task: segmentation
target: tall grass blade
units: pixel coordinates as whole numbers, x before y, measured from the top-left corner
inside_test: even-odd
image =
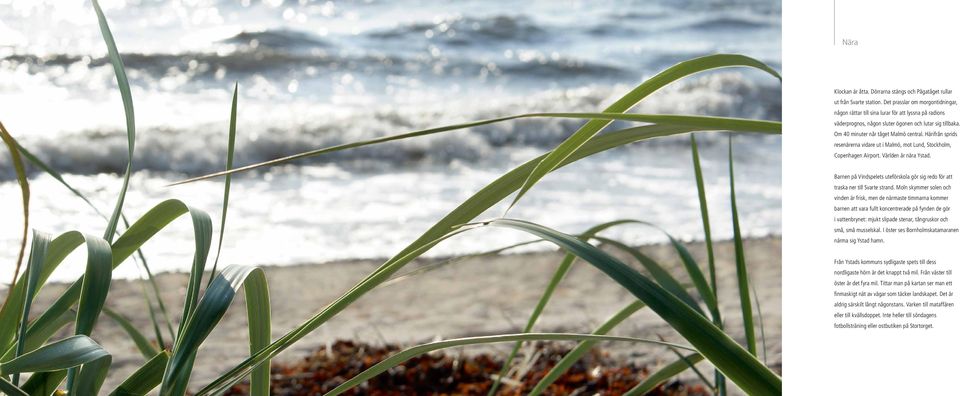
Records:
[[[109,370],[112,360],[112,356],[108,354],[108,356],[85,363],[81,365],[77,377],[72,387],[68,386],[70,390],[69,394],[74,395],[97,395],[105,380]],[[69,382],[69,370],[68,372],[68,384]]]
[[[528,333],[532,331],[536,323],[552,296],[556,288],[569,271],[576,257],[577,256],[567,253],[563,259],[545,288],[537,304],[529,317],[522,333]],[[495,378],[493,383],[487,394],[489,396],[495,395],[500,383],[512,366],[514,360],[522,347],[523,342],[517,342],[512,349],[499,373]],[[593,226],[577,237],[585,241],[594,236],[602,230],[618,225],[628,223],[628,221],[618,220]]]
[[[569,352],[559,361],[554,366],[535,386],[527,396],[538,396],[544,391],[596,344],[597,341],[591,340],[583,340],[576,347]],[[606,334],[634,313],[645,307],[645,304],[640,301],[635,301],[623,308],[608,319],[591,334],[598,335],[604,335]]]
[[[108,308],[104,308],[103,313],[121,327],[127,334],[140,352],[143,357],[147,360],[151,359],[159,353],[159,352],[139,330],[124,316]]]
[[[39,348],[0,365],[0,375],[8,375],[14,373],[54,371],[76,367],[111,355],[99,345],[86,335],[75,335]]]
[[[771,121],[721,117],[678,115],[667,115],[596,113],[529,113],[426,129],[313,150],[215,173],[187,179],[170,185],[178,185],[285,163],[304,158],[318,156],[327,153],[393,141],[428,135],[524,118],[563,118],[601,120],[608,122],[616,120],[652,123],[665,126],[690,128],[694,130],[710,130],[714,131],[727,130],[775,134],[780,133],[781,126],[779,122]]]
[[[735,191],[733,147],[733,138],[732,134],[728,136],[728,156],[730,188],[731,208],[735,250],[737,275],[746,342],[748,350],[755,356],[757,356],[757,351],[753,320],[752,305],[750,298],[749,277],[746,266],[745,255],[739,222],[739,218],[737,208]]]
[[[105,230],[103,239],[112,242],[122,209],[132,170],[135,140],[135,123],[132,96],[122,60],[104,14],[97,0],[93,0],[92,4],[97,15],[99,27],[108,51],[108,56],[114,70],[124,109],[128,144],[128,160],[124,175],[122,187],[118,195],[116,206]]]
[[[333,302],[322,309],[312,317],[274,342],[268,347],[245,360],[200,390],[198,395],[220,392],[239,381],[256,366],[273,357],[320,326],[377,285],[388,279],[389,275],[400,269],[404,265],[438,243],[457,234],[449,230],[471,220],[499,202],[520,187],[527,175],[543,156],[530,161],[508,172],[483,188],[462,203],[413,242]],[[659,125],[650,125],[621,130],[605,134],[589,142],[561,165],[566,165],[588,156],[637,141],[685,133],[701,129]]]
[[[669,379],[681,373],[693,365],[703,360],[703,356],[698,353],[690,354],[667,365],[645,379],[635,387],[623,394],[623,396],[642,396],[653,390],[658,386]]]
[[[60,173],[51,167],[22,146],[18,144],[18,149],[25,158],[34,165],[38,167],[56,180],[62,185],[83,201],[100,216],[109,223],[109,218],[104,214],[82,193],[67,182]],[[141,249],[136,252],[143,269],[146,271],[161,313],[165,320],[165,325],[172,339],[174,336],[174,332],[168,312],[162,298],[155,278]],[[121,211],[120,219],[123,221],[125,228],[129,228],[130,224]],[[151,319],[155,327],[159,327],[158,321],[156,320],[155,315],[151,313]],[[161,345],[163,338],[157,331],[157,338]],[[147,304],[150,305],[149,298],[147,298]]]
[[[596,240],[614,247],[630,255],[640,263],[650,274],[653,279],[665,289],[673,294],[687,305],[703,315],[705,315],[699,305],[680,283],[667,271],[657,262],[634,248],[619,241],[607,238],[599,237],[595,237]]]
[[[710,285],[713,290],[716,299],[717,292],[715,261],[710,224],[709,218],[709,214],[703,177],[700,161],[699,150],[694,133],[690,133],[690,140],[693,165],[697,187],[699,203],[704,232],[710,280]]]
[[[605,273],[646,304],[690,343],[716,367],[750,395],[779,395],[782,390],[782,381],[779,377],[715,325],[660,286],[643,276],[635,270],[599,249],[576,238],[529,222],[509,219],[497,219],[484,224],[517,229],[550,241],[577,255]]]
[[[39,279],[40,271],[48,249],[51,238],[49,234],[34,231],[30,254],[26,271],[24,275],[27,281],[22,298],[18,298],[18,302],[22,304],[22,311],[18,323],[18,332],[17,341],[14,358],[19,356],[25,352],[26,344],[26,335],[32,302],[36,294]],[[14,385],[19,385],[19,373],[13,376],[12,381]]]
[[[665,70],[645,81],[604,110],[603,113],[624,113],[649,95],[669,84],[686,76],[713,69],[729,67],[750,67],[764,71],[779,79],[779,74],[763,63],[752,58],[740,55],[716,54],[693,59],[681,62]],[[526,192],[544,176],[558,167],[565,160],[595,136],[612,121],[610,120],[596,119],[588,122],[563,142],[552,150],[533,170],[517,193],[509,207],[516,205]]]
[[[29,212],[30,190],[24,166],[17,147],[18,145],[16,141],[0,122],[0,137],[6,146],[11,156],[11,160],[21,192],[21,202],[23,217],[22,238],[10,288],[8,289],[6,298],[3,305],[12,300],[13,292],[13,286],[17,281],[24,255],[28,238],[29,224]]]
[[[145,243],[174,220],[184,214],[188,214],[194,226],[195,252],[195,262],[205,262],[206,254],[198,247],[205,246],[209,247],[211,239],[210,229],[212,228],[209,216],[202,212],[191,208],[179,200],[169,199],[155,206],[140,218],[117,239],[112,246],[112,269],[116,267],[140,248]],[[49,337],[48,331],[61,328],[61,316],[80,299],[82,282],[77,281],[64,291],[58,299],[39,317],[33,321],[27,335],[27,342],[43,342],[42,336]],[[77,232],[68,232],[54,239],[51,243],[46,262],[40,277],[40,285],[44,284],[50,275],[64,259],[68,255],[84,242],[84,236]]]
[[[77,318],[75,324],[74,335],[90,336],[92,332],[104,306],[112,278],[112,252],[108,243],[103,239],[88,235],[84,235],[85,242],[87,247],[87,265],[84,275],[79,281],[81,285],[77,307]],[[106,367],[102,367],[102,362],[98,361],[85,373],[89,376],[98,376],[101,369],[106,370],[109,365],[109,361]],[[75,389],[74,381],[77,374],[77,368],[69,368],[67,375],[67,389]],[[91,382],[85,379],[83,383],[85,391],[90,386],[96,385],[95,381]],[[81,371],[85,368],[81,367]]]
[[[768,363],[767,354],[767,347],[764,322],[762,311],[761,308],[761,303],[757,291],[756,286],[755,288],[756,283],[751,281],[751,287],[753,294],[754,302],[756,306],[758,321],[758,325],[760,330],[761,340],[761,348],[763,357],[763,361],[766,365]]]
[[[12,383],[1,377],[0,378],[0,393],[2,393],[11,396],[28,396],[30,395]]]
[[[126,379],[109,395],[112,396],[121,396],[144,395],[149,393],[161,383],[165,367],[169,359],[169,352],[165,351],[161,351],[149,360]]]
[[[541,240],[532,240],[514,244],[483,252],[467,254],[448,259],[441,262],[427,264],[423,266],[399,275],[393,277],[388,281],[384,282],[381,286],[385,286],[396,283],[415,276],[419,275],[453,264],[465,261],[470,259],[500,254],[505,251],[520,247],[545,242]]]
[[[250,327],[250,344],[251,354],[270,344],[270,323],[269,300],[266,279],[261,269],[253,267],[231,265],[224,268],[205,292],[196,309],[188,319],[174,348],[164,374],[160,394],[165,395],[180,394],[175,390],[182,389],[189,379],[192,362],[200,346],[224,315],[242,284],[247,295],[248,326]],[[255,370],[251,379],[251,396],[269,396],[269,360]]]
[[[632,342],[645,343],[667,346],[690,350],[690,347],[654,340],[626,337],[564,333],[527,333],[525,334],[511,334],[453,339],[424,344],[408,348],[394,354],[366,370],[325,394],[327,396],[334,396],[345,392],[358,385],[416,356],[442,349],[472,345],[517,341],[580,341],[584,340]]]
[[[217,251],[208,284],[212,282],[216,274],[224,236],[225,232],[225,223],[227,215],[230,191],[231,179],[231,175],[227,174],[224,181],[224,188],[221,215],[220,230]],[[238,89],[238,82],[234,90],[232,101],[229,129],[226,159],[226,171],[230,171],[233,167],[234,153],[235,149],[236,129]]]
[[[716,298],[718,294],[716,279],[715,259],[713,247],[708,208],[705,189],[700,161],[699,150],[694,133],[690,133],[691,150],[696,182],[698,191],[698,196],[704,232],[710,278],[710,284]],[[726,390],[724,378],[719,372],[715,372],[715,378],[717,393],[722,396],[726,394]],[[719,317],[714,322],[721,328],[725,327]]]

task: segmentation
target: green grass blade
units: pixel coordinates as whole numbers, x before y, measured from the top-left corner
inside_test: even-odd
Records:
[[[766,364],[768,363],[767,356],[767,348],[764,323],[760,300],[755,286],[755,282],[751,282],[751,288],[753,293],[754,301],[756,307],[758,319],[758,325],[760,330],[761,338],[761,346],[763,358],[763,362]]]
[[[703,360],[703,356],[694,352],[665,366],[645,379],[635,387],[626,392],[623,396],[639,396],[644,395],[651,391],[669,379],[681,373],[693,365]]]
[[[391,274],[439,242],[456,234],[451,229],[470,221],[518,189],[533,168],[544,156],[540,156],[508,172],[486,186],[462,203],[413,242],[352,288],[303,323],[275,341],[267,348],[248,358],[216,379],[198,392],[198,395],[219,393],[239,381],[255,367],[268,359],[272,358],[337,314],[362,295],[389,278]],[[580,150],[562,164],[565,165],[594,154],[637,141],[686,133],[700,129],[659,125],[651,125],[625,129],[605,134],[589,142]]]
[[[218,264],[225,232],[225,223],[227,215],[230,191],[231,179],[231,175],[227,174],[224,181],[224,188],[221,215],[220,229],[217,252],[211,272],[208,284],[212,282],[216,274]],[[235,85],[232,101],[231,112],[228,136],[228,141],[226,159],[226,170],[230,171],[233,167],[234,153],[235,149],[236,129],[238,89],[238,84]]]
[[[522,332],[527,333],[531,332],[539,318],[552,296],[556,288],[569,271],[576,257],[577,256],[567,253],[548,283],[530,316]],[[510,369],[514,360],[518,354],[523,345],[522,341],[518,341],[512,349],[499,373],[495,378],[493,383],[487,394],[491,396],[495,395],[500,385],[502,379]],[[587,230],[578,237],[582,240],[588,240],[602,230],[618,225],[627,223],[626,221],[618,220],[597,225]]]
[[[8,375],[14,373],[56,371],[76,367],[82,364],[91,362],[109,355],[100,345],[87,336],[83,335],[75,335],[39,348],[0,365],[0,375]]]
[[[715,261],[710,224],[709,218],[709,214],[703,177],[700,161],[699,151],[695,136],[692,132],[690,138],[692,158],[698,194],[699,203],[704,232],[710,280],[710,285],[713,290],[715,298],[717,295],[717,291]]]
[[[151,209],[127,229],[112,246],[112,268],[115,268],[171,222],[184,214],[188,214],[193,223],[195,232],[194,237],[196,246],[209,246],[211,239],[210,229],[212,228],[209,216],[202,212],[191,208],[179,200],[171,199],[162,202]],[[27,343],[44,341],[34,338],[46,335],[45,331],[34,334],[36,329],[53,329],[64,313],[80,299],[82,282],[78,281],[71,285],[39,318],[35,319],[28,330]],[[85,241],[83,235],[77,232],[68,232],[54,239],[51,244],[39,283],[44,284],[50,275],[69,253]],[[206,262],[206,256],[202,249],[195,249],[195,262]]]
[[[576,347],[569,352],[559,361],[554,366],[535,386],[527,396],[538,396],[544,391],[596,344],[597,341],[591,340],[583,340]],[[591,334],[598,335],[604,335],[606,334],[634,313],[646,306],[640,301],[635,301],[622,309],[609,318]]]
[[[133,342],[144,358],[148,360],[156,356],[159,352],[139,330],[124,316],[108,308],[104,308],[103,313],[110,318],[124,330]]]
[[[121,383],[114,391],[110,393],[110,396],[141,396],[149,393],[161,383],[165,367],[169,359],[169,352],[165,351],[161,351],[149,360]]]
[[[135,141],[135,122],[132,96],[122,60],[104,14],[97,0],[93,0],[92,3],[98,19],[99,27],[108,51],[108,56],[114,70],[124,109],[128,144],[128,161],[124,174],[123,183],[117,199],[116,205],[102,239],[112,242],[122,209],[132,169]]]
[[[686,76],[713,69],[729,67],[750,67],[764,71],[779,79],[779,74],[763,63],[752,58],[740,55],[716,54],[693,59],[681,62],[665,70],[645,81],[604,110],[603,113],[623,113],[627,111],[649,95],[669,84]],[[553,170],[595,136],[612,121],[610,120],[595,119],[588,122],[563,142],[552,150],[535,168],[529,175],[511,203],[510,207],[514,206],[534,184]]]
[[[500,254],[511,249],[543,242],[542,240],[533,240],[522,242],[479,253],[473,253],[459,256],[435,263],[431,263],[410,271],[393,277],[389,280],[383,283],[382,286],[385,286],[399,282],[409,278],[423,274],[443,267],[470,259]]]
[[[210,217],[204,212],[197,211],[196,213],[191,212],[191,215],[196,217],[193,223],[195,239],[194,258],[188,282],[187,291],[183,308],[181,318],[188,318],[193,312],[196,307],[199,298],[202,281],[207,259],[211,245],[212,237],[212,223]],[[180,325],[177,332],[178,338],[184,334],[184,329],[186,325],[186,320],[181,320]]]
[[[620,337],[597,335],[562,333],[528,333],[524,334],[511,334],[453,339],[423,344],[408,348],[394,354],[366,370],[325,394],[327,396],[334,396],[345,392],[405,361],[417,356],[437,350],[455,347],[515,341],[581,341],[585,340],[602,341],[612,341],[644,343],[667,346],[683,349],[691,350],[690,347],[661,341],[627,337]]]
[[[81,365],[77,377],[70,390],[70,395],[97,395],[105,380],[109,370],[112,360],[112,356],[108,354],[106,356]],[[69,370],[68,372],[68,384],[69,382]]]
[[[757,356],[757,351],[753,320],[752,305],[750,298],[749,277],[746,266],[745,254],[743,244],[740,228],[736,201],[735,188],[733,148],[733,138],[732,134],[728,138],[728,153],[732,222],[733,228],[737,275],[741,306],[744,324],[745,336],[748,350],[755,356]]]
[[[102,217],[109,223],[109,218],[104,214],[82,193],[67,182],[61,174],[22,146],[18,144],[18,149],[25,158],[34,165],[38,167],[56,180],[62,185],[87,204],[97,214]],[[147,275],[150,282],[161,313],[165,320],[165,324],[172,339],[174,336],[174,332],[169,315],[161,296],[158,286],[144,254],[141,249],[136,252],[140,262]],[[121,211],[120,217],[124,224],[125,228],[129,228],[129,223]],[[159,327],[155,315],[151,314],[151,319],[154,323],[154,327]],[[157,332],[157,339],[162,344],[163,337]],[[147,298],[147,304],[150,305],[149,298]]]
[[[662,228],[652,223],[644,221],[626,219],[628,220],[620,220],[618,224],[632,224],[645,225],[656,229],[664,234],[668,239],[680,258],[683,265],[694,284],[695,287],[714,318],[715,322],[719,321],[720,316],[718,303],[701,270],[698,265],[689,252],[681,243],[668,232]],[[683,287],[670,282],[668,278],[672,278],[664,271],[657,271],[658,266],[654,261],[651,265],[651,260],[644,260],[645,256],[621,243],[619,244],[627,248],[629,253],[639,260],[649,271],[654,272],[670,286],[670,289],[679,292],[686,293]],[[693,308],[699,312],[703,312],[698,308]]]
[[[47,252],[51,238],[49,234],[34,231],[30,254],[26,271],[24,276],[27,280],[26,288],[24,288],[24,293],[18,296],[18,301],[13,303],[22,305],[22,313],[18,322],[18,331],[17,342],[14,355],[16,357],[24,353],[26,346],[26,335],[32,302],[36,294],[41,268]],[[12,381],[14,385],[19,385],[19,374],[14,374]]]
[[[1,377],[0,378],[0,393],[2,393],[11,396],[28,396],[30,395],[12,383]]]
[[[244,282],[244,293],[246,301],[248,323],[249,349],[251,355],[269,346],[271,342],[271,311],[268,284],[263,271],[253,271]],[[271,372],[270,362],[268,361],[258,366],[251,374],[250,387],[250,394],[254,396],[270,396]]]
[[[483,224],[517,229],[550,241],[573,253],[601,270],[647,305],[670,325],[716,367],[750,395],[779,395],[782,391],[782,380],[749,352],[745,350],[714,324],[667,291],[635,270],[599,249],[576,238],[529,222],[509,219],[498,219]]]
[[[29,213],[30,191],[25,169],[19,152],[16,147],[18,146],[16,141],[0,122],[0,137],[6,146],[11,156],[11,160],[21,192],[21,202],[23,214],[23,222],[21,243],[11,283],[12,286],[17,282],[26,247],[29,228]],[[14,288],[10,287],[7,292],[7,296],[1,309],[6,307],[7,302],[13,301],[13,296]]]
[[[258,351],[269,344],[270,332],[269,325],[258,327],[261,323],[269,323],[270,319],[266,279],[261,269],[253,267],[231,265],[224,268],[205,292],[196,309],[188,319],[174,348],[163,377],[160,394],[167,395],[175,394],[177,389],[182,389],[189,379],[192,362],[201,344],[221,319],[229,307],[241,285],[250,294],[247,299],[248,315],[255,315],[248,318],[251,339],[250,343],[251,353]],[[269,395],[269,360],[253,372],[251,395]]]
[[[258,163],[252,164],[188,179],[170,184],[178,185],[247,171],[263,167],[273,166],[304,158],[376,144],[445,132],[512,120],[527,118],[565,118],[599,120],[607,123],[617,120],[653,123],[665,126],[690,128],[694,130],[710,130],[715,131],[728,130],[772,134],[779,134],[781,130],[781,123],[773,121],[757,120],[723,117],[675,115],[624,114],[616,113],[529,113],[447,126],[432,128],[318,149]]]
[[[24,351],[25,353],[36,349],[44,344],[48,340],[56,334],[62,328],[75,320],[75,312],[68,311],[63,313],[60,317],[55,320],[45,323],[41,326],[31,325],[28,329]],[[15,354],[15,348],[10,348],[4,354],[0,362],[5,362],[14,358]]]
[[[686,290],[673,276],[654,260],[634,248],[619,241],[601,237],[595,237],[596,240],[614,247],[623,251],[635,258],[650,274],[655,281],[686,304],[698,312],[704,314],[700,307],[690,294]]]
[[[698,146],[696,141],[695,134],[691,133],[690,136],[692,158],[695,174],[695,178],[698,190],[698,198],[701,211],[701,218],[703,225],[711,287],[716,298],[718,294],[716,279],[715,258],[714,254],[707,201],[701,166]],[[717,393],[721,395],[726,395],[725,383],[721,375],[718,371],[715,375],[715,381],[717,384]],[[722,321],[718,319],[714,321],[719,327],[724,328]]]
[[[87,248],[87,263],[85,272],[80,281],[80,290],[74,334],[79,335],[90,336],[92,332],[104,306],[112,278],[112,253],[110,245],[103,239],[86,235],[84,237]],[[67,374],[67,389],[75,389],[74,381],[78,371],[74,368],[70,368]],[[103,362],[96,362],[91,370],[97,370]],[[84,385],[95,385],[85,380]]]

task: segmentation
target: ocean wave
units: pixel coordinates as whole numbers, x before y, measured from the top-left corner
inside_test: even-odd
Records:
[[[531,60],[509,59],[493,63],[488,60],[469,57],[435,57],[420,55],[395,55],[380,53],[352,54],[333,53],[319,47],[307,52],[292,52],[275,49],[261,45],[257,48],[242,48],[225,54],[207,53],[156,54],[128,53],[122,55],[126,69],[133,72],[131,82],[135,84],[144,80],[153,80],[184,72],[188,78],[203,80],[229,78],[238,79],[257,74],[301,74],[306,78],[333,73],[350,72],[381,76],[426,73],[432,77],[441,76],[444,71],[458,70],[469,73],[486,69],[493,74],[504,74],[526,79],[566,77],[621,77],[631,75],[630,71],[615,65],[562,56],[551,57],[543,56]],[[64,69],[78,66],[90,69],[109,66],[109,59],[63,54],[46,56],[26,55],[11,55],[0,61],[0,67],[10,70],[25,66],[30,74],[46,73],[52,68]]]
[[[714,30],[754,29],[768,27],[779,27],[779,20],[774,20],[770,18],[761,18],[737,15],[720,15],[706,18],[685,26],[686,29],[701,30],[709,31]]]
[[[545,40],[549,38],[548,29],[539,25],[529,17],[520,15],[495,15],[484,17],[468,17],[458,16],[431,23],[418,22],[371,32],[366,36],[376,39],[401,39],[405,40],[416,39],[430,39],[452,45],[478,45],[487,46],[491,45],[491,39],[495,42],[532,42]]]
[[[306,32],[284,29],[270,29],[261,31],[244,31],[225,39],[218,41],[222,43],[236,45],[246,48],[254,49],[258,48],[283,49],[290,49],[297,50],[319,48],[330,48],[332,44],[316,36]]]
[[[335,112],[307,117],[302,115],[316,113],[297,106],[245,105],[244,112],[258,114],[258,123],[240,125],[235,163],[244,164],[264,161],[313,149],[395,134],[429,127],[514,114],[518,112],[596,111],[630,88],[623,86],[592,86],[579,89],[557,89],[525,97],[432,106],[390,107]],[[582,119],[520,119],[519,120],[476,127],[468,131],[451,132],[339,152],[305,160],[299,163],[335,162],[339,165],[369,168],[391,167],[425,163],[440,164],[462,161],[471,163],[500,160],[513,149],[534,147],[546,150],[559,143],[582,124]],[[679,83],[660,91],[640,104],[634,111],[645,113],[702,114],[770,119],[780,119],[780,87],[759,85],[735,72],[711,74]],[[135,169],[196,175],[222,170],[226,134],[220,124],[181,127],[141,127],[138,132]],[[122,130],[84,130],[58,135],[54,138],[25,137],[21,143],[61,172],[77,174],[120,173],[126,165],[126,139]],[[684,144],[682,140],[666,140],[654,144],[669,145]],[[0,156],[0,167],[9,168],[7,156]],[[633,124],[617,121],[612,128],[621,128]],[[709,136],[703,139],[706,145],[712,144]],[[13,177],[9,172],[1,177]]]

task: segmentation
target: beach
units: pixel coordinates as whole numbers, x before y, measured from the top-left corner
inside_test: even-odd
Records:
[[[378,344],[384,342],[413,345],[438,339],[520,332],[562,256],[559,252],[538,252],[469,258],[384,285],[374,290],[282,354],[276,361],[292,361],[341,338]],[[379,260],[352,260],[310,265],[264,267],[270,285],[274,339],[306,320],[381,264]],[[540,318],[535,331],[590,333],[608,317],[631,302],[633,296],[588,263],[577,261]],[[759,297],[766,345],[761,355],[775,371],[781,372],[781,242],[779,236],[745,240],[745,252],[751,280]],[[246,314],[240,297],[200,349],[192,379],[193,387],[200,387],[248,356]],[[715,242],[719,299],[727,333],[739,341],[744,340],[732,242]],[[113,367],[104,389],[111,389],[144,361],[122,329],[107,317],[101,318],[92,337],[113,354]],[[124,315],[149,336],[151,325],[139,282],[118,279],[112,283],[106,306]],[[653,339],[662,336],[669,341],[685,342],[652,312],[645,308],[617,327],[612,334]],[[640,344],[602,343],[603,348],[624,359],[656,367],[676,359],[668,349]],[[178,316],[188,276],[182,273],[164,273],[156,275],[166,304],[172,315]],[[667,244],[644,245],[641,250],[673,273],[681,283],[688,283],[675,250]],[[53,283],[44,287],[33,312],[41,312],[67,285]],[[706,250],[702,241],[686,245],[706,273]],[[409,264],[401,273],[447,260],[427,259]],[[509,344],[465,349],[467,353],[495,349],[507,353]],[[697,378],[688,371],[682,378],[693,381]]]

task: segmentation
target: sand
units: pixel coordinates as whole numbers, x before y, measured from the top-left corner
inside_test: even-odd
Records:
[[[563,255],[557,252],[506,255],[468,259],[376,289],[279,356],[279,360],[296,359],[337,339],[351,339],[377,343],[388,342],[408,345],[444,338],[519,332]],[[274,338],[279,337],[314,314],[382,263],[367,260],[266,268],[272,299]],[[577,262],[538,321],[537,331],[589,333],[609,316],[632,301],[632,296],[608,277],[585,262]],[[752,280],[760,299],[766,341],[765,354],[759,354],[779,373],[781,365],[781,243],[778,237],[747,240],[746,254]],[[202,386],[247,356],[246,319],[241,299],[237,299],[224,319],[201,347],[192,380],[195,387]],[[729,334],[742,342],[743,332],[732,242],[718,242],[716,248],[721,308]],[[93,337],[114,355],[113,368],[105,386],[108,391],[142,363],[143,359],[121,329],[105,317],[98,324]],[[151,327],[140,285],[135,281],[118,280],[113,282],[107,306],[129,317],[146,335]],[[667,324],[645,308],[620,325],[612,334],[656,339],[660,335],[670,341],[684,343]],[[665,348],[639,344],[607,343],[603,346],[625,359],[656,366],[672,360],[673,354]],[[173,316],[178,316],[185,289],[186,273],[167,273],[158,275],[163,297]],[[668,268],[683,282],[687,281],[675,252],[668,245],[649,245],[641,249]],[[52,283],[44,289],[34,313],[46,306],[66,286]],[[706,263],[705,247],[701,242],[687,245],[699,263]],[[411,269],[437,260],[426,260],[410,265]],[[510,345],[499,345],[501,351]]]

